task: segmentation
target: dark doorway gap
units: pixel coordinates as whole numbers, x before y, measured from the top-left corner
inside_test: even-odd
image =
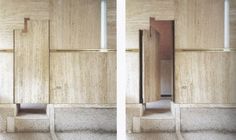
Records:
[[[24,104],[17,104],[18,114],[46,114],[47,112],[47,104],[39,104],[35,103],[37,104],[33,103],[31,104],[32,103],[28,103]]]

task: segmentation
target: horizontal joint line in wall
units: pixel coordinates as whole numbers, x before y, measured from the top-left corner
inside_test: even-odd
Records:
[[[236,52],[236,49],[234,48],[214,48],[202,49],[198,49],[192,48],[194,49],[175,49],[175,52]]]
[[[126,49],[126,52],[139,52],[139,49],[137,48],[130,48]]]
[[[116,108],[116,103],[103,104],[93,103],[87,104],[89,103],[72,103],[68,104],[58,103],[60,104],[54,103],[54,106],[55,108],[60,107],[76,107],[91,108]]]
[[[113,49],[82,49],[68,50],[64,50],[54,49],[50,49],[50,52],[114,52],[117,50]]]
[[[14,52],[14,49],[0,49],[0,53],[1,52],[5,53],[3,52],[8,53]]]
[[[55,49],[51,49],[50,52],[83,52],[81,51],[86,52],[115,52],[118,50],[114,49],[83,49],[69,50],[65,50]],[[126,49],[126,52],[139,52],[139,49]]]

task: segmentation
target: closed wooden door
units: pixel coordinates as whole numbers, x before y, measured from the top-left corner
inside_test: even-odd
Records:
[[[47,20],[39,21],[34,21],[29,20],[29,21],[25,23],[25,30],[15,30],[15,69],[15,103],[49,103],[49,23]]]
[[[155,30],[151,29],[150,31],[148,30],[143,30],[142,33],[142,48],[141,46],[142,52],[141,50],[142,56],[141,54],[142,62],[142,91],[143,101],[144,103],[156,101],[160,99],[160,64],[159,45],[159,35]]]

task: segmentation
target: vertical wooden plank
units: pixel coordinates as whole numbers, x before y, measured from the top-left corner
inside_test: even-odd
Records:
[[[56,52],[51,54],[51,58],[50,85],[51,85],[50,90],[50,102],[53,103],[115,103],[116,101],[116,57],[115,52],[102,53],[100,52],[66,52],[68,53],[60,52]]]
[[[143,33],[143,42],[142,49],[143,53],[142,60],[143,64],[142,68],[143,84],[143,93],[144,103],[155,101],[159,100],[160,98],[160,63],[159,44],[159,35],[155,30],[147,31],[149,30],[144,30]]]
[[[69,50],[78,49],[95,49],[100,48],[100,0],[50,0],[51,4],[51,22],[50,31],[51,43],[50,48],[53,49],[71,49]]]
[[[22,32],[22,30],[16,30],[15,33],[15,103],[48,103],[49,99],[49,24],[48,20],[37,21],[33,21],[29,20],[28,23],[27,32]]]
[[[0,103],[13,103],[13,53],[0,52]]]
[[[229,10],[230,14],[229,12],[230,20],[230,48],[236,48],[236,1],[234,0],[229,0],[230,8]]]
[[[235,91],[236,79],[235,71],[236,71],[236,52],[177,52],[176,55],[176,71],[175,69],[176,91],[175,89],[177,103],[226,103],[224,104],[231,103],[235,103],[236,101]]]
[[[192,48],[196,49],[196,48],[200,49],[215,48],[223,48],[224,46],[224,0],[177,0],[176,23],[175,28],[176,30],[175,43],[175,48],[186,48],[190,49]]]

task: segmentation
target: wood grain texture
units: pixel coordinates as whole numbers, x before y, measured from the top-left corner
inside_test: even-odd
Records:
[[[116,0],[107,0],[107,34],[108,48],[111,49],[116,49]]]
[[[8,53],[0,52],[0,103],[13,103],[13,53]]]
[[[215,103],[213,104],[222,103],[228,104],[232,103],[236,103],[236,95],[235,93],[236,89],[235,84],[236,86],[236,73],[235,75],[236,67],[236,52],[177,52],[176,54],[175,69],[175,82],[176,82],[175,86],[176,102],[179,103],[191,103],[195,104],[200,103]]]
[[[143,34],[142,41],[143,39],[142,51],[143,49],[142,56],[142,63],[143,61],[142,68],[142,73],[143,79],[142,83],[143,89],[143,101],[144,103],[156,101],[160,99],[160,90],[161,92],[160,85],[160,66],[159,41],[159,34],[154,30],[148,31],[150,30],[143,30]]]
[[[229,0],[230,6],[230,10],[229,8],[230,12],[229,10],[230,14],[229,12],[230,18],[230,48],[236,48],[236,1],[234,0]]]
[[[27,18],[41,20],[48,20],[49,18],[49,0],[0,0],[0,48],[9,48],[13,49],[13,30],[16,29],[22,29],[24,24],[24,18]]]
[[[51,61],[50,68],[51,66],[50,77],[50,102],[53,103],[116,103],[116,56],[115,52],[104,53],[100,52],[73,52],[61,53],[51,53]]]
[[[140,71],[139,56],[139,52],[126,52],[126,78],[127,76],[126,83],[127,81],[126,88],[126,103],[139,103],[140,85]]]
[[[100,5],[100,0],[50,0],[51,8],[50,36],[51,38],[50,48],[53,49],[93,49],[100,48],[100,12],[101,14]]]
[[[175,0],[126,0],[126,47],[129,48],[139,48],[139,43],[138,45],[139,39],[139,30],[145,29],[149,29],[149,23],[150,17],[153,17],[157,19],[155,20],[174,20],[175,14]]]
[[[28,23],[28,31],[25,33],[22,32],[22,30],[15,30],[15,103],[49,103],[49,21],[47,20],[38,21],[34,20],[29,20]]]
[[[224,46],[224,0],[177,0],[177,5],[175,31],[175,48],[198,48],[198,49],[202,48],[206,49],[207,48],[223,48]]]

